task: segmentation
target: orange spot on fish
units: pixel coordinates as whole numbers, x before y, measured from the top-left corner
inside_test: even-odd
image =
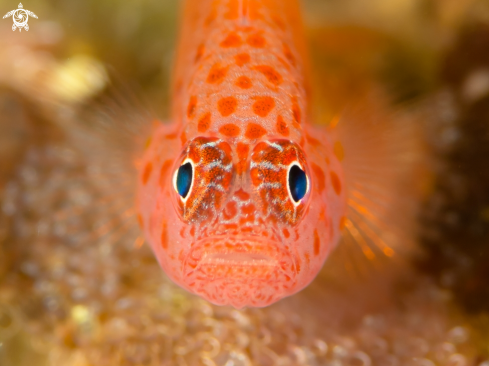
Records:
[[[195,58],[195,62],[198,62],[201,58],[203,55],[205,51],[205,47],[204,44],[200,44],[197,48],[197,50]]]
[[[189,102],[187,109],[187,117],[190,119],[194,117],[196,105],[197,105],[197,97],[195,96],[191,96]]]
[[[321,145],[321,142],[308,134],[306,134],[306,139],[309,144],[316,147]]]
[[[288,45],[285,42],[283,45],[283,51],[285,58],[291,63],[289,64],[295,65],[296,63],[295,57],[294,56]]]
[[[241,3],[241,16],[243,17],[247,17],[248,9],[249,5],[248,0],[242,0]]]
[[[260,125],[258,124],[253,123],[249,123],[247,126],[246,132],[245,133],[245,137],[249,139],[257,139],[261,137],[267,133],[267,130]]]
[[[249,204],[242,207],[241,210],[243,214],[249,215],[253,214],[256,210],[256,208],[254,204]]]
[[[235,192],[235,196],[242,201],[246,201],[250,199],[250,195],[242,189],[239,190]]]
[[[146,141],[144,145],[144,148],[145,150],[148,149],[151,144],[152,140],[152,139],[150,136]]]
[[[240,76],[236,81],[235,85],[243,89],[248,89],[252,87],[252,84],[251,79],[245,76]]]
[[[165,251],[168,247],[167,227],[167,225],[165,221],[163,221],[162,224],[161,240],[161,244],[164,250],[165,248]]]
[[[203,132],[207,131],[210,127],[211,123],[211,114],[212,113],[208,112],[201,116],[198,122],[198,130],[199,132]]]
[[[300,108],[297,102],[295,101],[294,101],[292,106],[292,110],[293,116],[295,121],[299,124],[301,123],[301,113]]]
[[[205,20],[205,26],[209,26],[216,18],[217,14],[217,10],[215,6],[213,6],[211,11],[208,16]]]
[[[300,257],[298,257],[296,263],[296,271],[299,272],[301,271],[301,262]]]
[[[238,136],[240,132],[240,128],[236,125],[231,123],[223,125],[219,128],[219,132],[223,135],[227,136],[228,137],[236,137]]]
[[[319,255],[320,251],[320,239],[317,230],[315,230],[314,233],[314,254],[315,256]]]
[[[326,184],[325,183],[325,175],[321,167],[314,163],[311,163],[311,167],[315,175],[317,183],[317,188],[319,193],[322,193],[325,188]]]
[[[393,249],[389,247],[385,247],[383,250],[383,253],[388,257],[392,257],[395,253]]]
[[[343,161],[344,157],[344,150],[342,144],[338,141],[334,143],[333,150],[335,155],[339,161]]]
[[[221,67],[219,63],[215,63],[211,68],[207,77],[206,82],[212,84],[219,84],[223,81],[227,74],[228,68],[229,67]]]
[[[249,145],[241,142],[238,142],[236,150],[237,150],[238,160],[239,158],[238,163],[236,169],[236,171],[238,175],[243,173],[246,167],[246,161],[248,156],[249,150]]]
[[[250,173],[251,182],[252,182],[255,187],[259,186],[261,181],[260,174],[261,173],[257,170],[259,169],[252,169]]]
[[[178,132],[175,132],[168,134],[164,136],[165,139],[169,139],[172,140],[176,138],[177,138],[178,134]]]
[[[285,228],[283,228],[283,231],[282,229],[285,238],[289,238],[290,236],[290,235],[289,231]]]
[[[339,113],[337,113],[332,119],[329,124],[330,129],[331,128],[335,128],[338,124],[339,123],[341,118],[341,114]]]
[[[334,235],[334,228],[332,222],[332,218],[329,218],[328,227],[329,225],[329,236],[331,239]]]
[[[165,178],[167,177],[167,173],[168,171],[171,167],[173,163],[173,162],[171,159],[167,159],[163,164],[160,170],[159,184],[162,188],[163,187],[165,186],[164,181],[165,183]]]
[[[237,107],[237,99],[234,97],[227,97],[220,99],[218,102],[218,109],[222,116],[225,117],[230,115],[234,113]]]
[[[240,225],[244,226],[246,224],[251,224],[253,223],[255,219],[255,215],[253,213],[252,215],[248,215],[243,217],[240,217],[239,222]]]
[[[259,34],[253,34],[249,36],[248,36],[246,40],[247,44],[255,48],[263,48],[266,46],[266,42],[263,36]]]
[[[142,179],[143,184],[146,184],[148,181],[152,171],[153,167],[152,163],[150,161],[145,167],[143,172]]]
[[[273,98],[268,96],[264,96],[260,97],[256,97],[253,105],[253,109],[254,113],[261,117],[266,117],[271,111],[275,106],[275,102]]]
[[[280,114],[277,118],[276,128],[278,133],[282,135],[283,136],[289,136],[289,129],[286,123],[281,115]]]
[[[220,44],[221,47],[226,48],[232,48],[241,46],[242,42],[242,40],[240,36],[235,32],[230,32],[227,36]]]
[[[180,136],[181,142],[183,146],[187,141],[187,137],[185,131],[183,131]]]
[[[232,201],[231,201],[229,202],[228,202],[224,210],[223,211],[223,217],[225,220],[229,220],[233,218],[237,215],[238,211],[237,205],[236,202]]]
[[[340,180],[338,176],[335,172],[331,171],[330,173],[332,185],[334,189],[335,193],[339,195],[341,192],[341,184]]]
[[[345,228],[347,222],[347,218],[344,216],[342,216],[339,222],[339,229],[342,230]]]
[[[269,82],[276,86],[277,86],[281,84],[283,80],[281,75],[272,67],[267,65],[260,65],[253,68],[258,71],[266,77]]]
[[[288,70],[290,70],[290,64],[289,64],[282,58],[278,56],[277,57],[278,61]]]
[[[247,53],[241,53],[234,56],[237,66],[242,67],[242,66],[250,61],[250,55]]]
[[[138,223],[140,228],[143,229],[144,225],[142,216],[140,216],[142,215],[138,213],[137,216]]]

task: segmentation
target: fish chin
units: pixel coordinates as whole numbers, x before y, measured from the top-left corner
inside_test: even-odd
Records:
[[[266,306],[292,293],[296,283],[297,271],[294,259],[281,243],[259,239],[249,240],[243,240],[232,238],[209,238],[194,244],[184,264],[183,271],[185,286],[191,291],[211,302],[218,305],[230,305],[238,309],[246,306],[259,307]]]

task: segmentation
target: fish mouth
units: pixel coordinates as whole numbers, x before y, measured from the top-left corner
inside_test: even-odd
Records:
[[[194,243],[185,260],[183,271],[186,276],[200,267],[205,266],[252,266],[283,267],[284,271],[288,272],[294,268],[287,268],[286,264],[293,264],[292,257],[289,252],[281,243],[273,240],[264,240],[260,238],[211,237]]]
[[[202,258],[200,262],[201,265],[226,265],[249,266],[274,266],[278,265],[277,260],[274,259],[266,255],[258,253],[250,253],[248,254],[236,252],[231,252],[229,253],[215,253],[205,254]]]
[[[280,242],[258,238],[245,239],[228,237],[210,238],[194,243],[183,265],[183,279],[187,288],[191,291],[218,305],[231,305],[237,308],[245,306],[265,306],[284,296],[293,288],[296,282],[297,270],[293,256]]]

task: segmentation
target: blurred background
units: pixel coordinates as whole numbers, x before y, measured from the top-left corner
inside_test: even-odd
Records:
[[[70,366],[115,365],[423,365],[489,366],[489,1],[481,0],[302,0],[313,79],[313,117],[322,124],[375,88],[388,95],[393,111],[416,107],[423,111],[429,173],[424,184],[416,243],[420,253],[410,259],[410,271],[381,270],[369,275],[347,278],[333,265],[328,265],[306,291],[264,309],[235,310],[210,304],[177,288],[167,279],[131,225],[124,221],[118,226],[96,227],[122,208],[116,203],[100,204],[117,183],[100,179],[99,168],[70,146],[59,123],[70,116],[58,105],[81,106],[97,98],[108,83],[109,75],[144,102],[150,112],[165,121],[169,116],[171,70],[177,34],[179,1],[162,0],[115,1],[111,0],[38,0],[22,3],[39,18],[29,18],[29,31],[12,31],[12,18],[0,19],[0,365],[66,365]],[[0,0],[0,15],[18,8],[16,1]],[[104,235],[90,237],[95,227]]]

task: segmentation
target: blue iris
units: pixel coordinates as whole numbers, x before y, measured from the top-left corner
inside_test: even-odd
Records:
[[[305,172],[298,166],[294,164],[289,171],[288,182],[290,191],[293,199],[296,202],[300,201],[305,195],[307,191],[307,180]]]
[[[177,190],[180,196],[185,199],[189,192],[192,183],[193,175],[193,168],[191,163],[187,162],[186,164],[181,165],[178,171],[177,175],[176,184]]]

